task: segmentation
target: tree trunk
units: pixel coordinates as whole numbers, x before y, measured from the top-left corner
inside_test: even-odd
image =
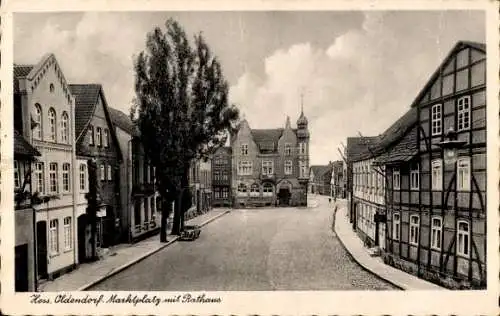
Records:
[[[161,198],[162,203],[161,208],[161,215],[160,236],[160,242],[168,242],[167,238],[168,234],[167,230],[168,218],[172,210],[172,200],[163,196],[165,196],[164,194]]]
[[[181,199],[182,189],[179,194],[176,195],[175,203],[174,216],[173,223],[172,234],[176,235],[180,235],[181,229],[181,213],[182,215],[181,208]]]
[[[189,163],[185,163],[185,164],[181,180],[181,188],[182,186],[181,195],[181,207],[180,228],[182,232],[184,230],[185,222],[185,215],[191,206],[191,199],[192,201],[191,195],[189,191],[190,190],[189,185],[189,177],[190,165]]]

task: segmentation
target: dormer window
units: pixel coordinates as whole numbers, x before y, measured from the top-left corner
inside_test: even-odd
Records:
[[[89,141],[89,145],[93,145],[95,144],[94,133],[94,127],[91,125],[89,125],[88,129]]]
[[[102,131],[100,127],[97,127],[96,132],[97,142],[97,146],[102,146]]]

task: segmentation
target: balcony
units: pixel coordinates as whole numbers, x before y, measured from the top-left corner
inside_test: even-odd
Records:
[[[155,192],[155,187],[154,183],[139,183],[141,184],[137,184],[133,185],[132,192],[133,195],[138,196],[145,195],[143,196],[154,194]]]

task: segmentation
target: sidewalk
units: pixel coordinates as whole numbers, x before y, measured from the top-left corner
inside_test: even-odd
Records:
[[[385,264],[380,257],[371,257],[368,252],[368,249],[364,247],[362,241],[352,229],[352,227],[347,217],[347,206],[343,203],[337,203],[338,207],[335,220],[335,232],[340,241],[356,262],[364,268],[397,287],[406,290],[447,290],[447,289],[397,269]]]
[[[121,271],[177,241],[178,236],[168,235],[168,243],[160,243],[158,234],[134,244],[121,244],[114,247],[110,250],[111,254],[96,262],[80,264],[77,269],[52,281],[48,281],[39,285],[38,292],[75,291],[82,291]],[[231,211],[227,209],[219,209],[215,208],[204,214],[185,222],[186,224],[203,226]]]

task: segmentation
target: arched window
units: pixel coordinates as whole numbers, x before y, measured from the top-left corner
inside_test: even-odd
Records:
[[[263,196],[272,196],[273,194],[273,185],[270,183],[264,183],[263,188]]]
[[[56,140],[56,113],[54,109],[52,108],[50,108],[48,113],[49,127],[49,140],[55,142]]]
[[[61,119],[61,141],[64,143],[69,143],[69,117],[67,113],[65,112],[63,112]]]
[[[258,184],[254,183],[251,185],[250,192],[250,196],[259,196],[260,192]]]
[[[247,188],[245,184],[244,183],[240,183],[238,186],[238,195],[247,195]]]
[[[43,125],[42,120],[42,110],[40,104],[36,103],[38,104],[35,104],[35,111],[33,119],[35,125],[32,131],[33,139],[40,140],[42,139],[42,129]]]
[[[54,91],[54,84],[51,83],[49,87],[49,90],[52,94]]]

